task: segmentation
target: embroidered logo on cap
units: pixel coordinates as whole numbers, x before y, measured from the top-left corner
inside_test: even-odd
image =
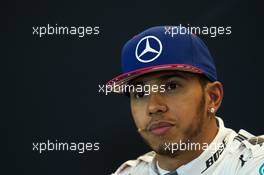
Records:
[[[135,55],[138,60],[139,61],[143,63],[148,63],[153,61],[159,57],[162,51],[162,44],[160,40],[157,37],[153,36],[145,36],[139,41],[136,47],[135,54]]]

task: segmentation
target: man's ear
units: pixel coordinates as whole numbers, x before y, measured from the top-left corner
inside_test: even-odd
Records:
[[[221,82],[217,81],[213,82],[211,82],[207,84],[206,89],[209,100],[208,101],[208,107],[207,105],[208,111],[211,111],[211,113],[215,113],[219,108],[221,104],[223,97],[223,86]],[[214,108],[213,110],[211,109]]]

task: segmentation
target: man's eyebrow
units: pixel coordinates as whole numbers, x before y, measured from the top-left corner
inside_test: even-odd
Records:
[[[156,78],[163,80],[165,80],[175,77],[187,80],[190,78],[189,76],[182,73],[176,72],[168,74],[166,74],[162,75]]]
[[[140,85],[144,85],[144,82],[143,81],[140,81],[136,82],[132,82],[128,83],[128,85],[132,85],[135,86]]]
[[[186,80],[189,80],[190,78],[189,76],[182,73],[176,72],[172,72],[174,73],[168,73],[161,75],[163,74],[156,76],[158,77],[154,77],[161,80],[162,81],[164,81],[168,79],[176,77],[179,78]],[[129,85],[135,85],[133,86],[139,85],[143,85],[145,84],[144,81],[137,81],[135,82],[130,82]]]

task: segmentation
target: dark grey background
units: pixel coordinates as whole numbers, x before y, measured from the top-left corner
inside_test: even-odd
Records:
[[[48,1],[10,1],[8,8],[3,10],[8,16],[8,27],[3,27],[4,43],[6,47],[8,62],[4,78],[8,86],[7,97],[4,107],[7,113],[1,116],[3,120],[2,126],[7,136],[7,142],[1,143],[8,147],[5,153],[4,165],[1,174],[49,175],[62,174],[66,175],[75,174],[111,174],[123,161],[135,158],[148,150],[137,133],[130,113],[129,102],[126,97],[112,94],[107,96],[98,93],[98,84],[102,84],[117,75],[121,72],[120,59],[120,52],[124,43],[136,34],[151,26],[187,24],[194,26],[232,26],[232,34],[228,36],[221,36],[214,38],[207,36],[201,36],[209,48],[215,60],[219,78],[223,82],[225,92],[223,104],[218,114],[225,120],[226,125],[238,131],[241,127],[257,135],[263,134],[263,53],[263,40],[260,29],[262,25],[259,16],[261,11],[256,12],[256,5],[254,1],[229,0],[215,1],[147,1],[117,2],[69,1]],[[44,142],[48,139],[66,142],[100,142],[100,151],[81,154],[74,152],[47,152],[41,155],[32,151],[32,142]],[[100,26],[100,35],[81,38],[74,36],[45,36],[41,38],[32,35],[32,26],[43,26],[49,24],[71,26]]]

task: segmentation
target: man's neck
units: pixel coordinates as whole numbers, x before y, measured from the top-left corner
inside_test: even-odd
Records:
[[[163,169],[166,170],[171,171],[175,170],[181,166],[190,162],[198,157],[204,150],[202,149],[198,150],[192,150],[180,151],[179,154],[174,157],[172,157],[164,155],[157,154],[156,156],[156,160],[159,162],[159,166]],[[218,119],[214,118],[210,120],[209,124],[205,126],[203,133],[201,133],[201,135],[194,140],[192,140],[192,143],[198,143],[201,145],[203,145],[205,143],[209,145],[213,140],[217,134],[218,130],[218,127],[216,121]]]

